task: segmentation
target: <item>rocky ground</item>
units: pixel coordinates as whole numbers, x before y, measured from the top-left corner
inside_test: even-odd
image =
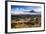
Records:
[[[36,16],[21,16],[23,15],[19,16],[15,15],[11,15],[11,28],[27,28],[36,27],[40,27],[41,25],[41,16],[40,15]]]

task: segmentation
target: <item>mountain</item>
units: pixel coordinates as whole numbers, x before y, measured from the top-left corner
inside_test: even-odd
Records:
[[[29,11],[19,11],[11,12],[13,16],[14,15],[40,15],[42,13],[38,12],[37,12],[33,10]]]

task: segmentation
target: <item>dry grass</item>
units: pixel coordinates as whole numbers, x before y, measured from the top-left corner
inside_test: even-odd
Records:
[[[36,27],[40,27],[41,25],[41,16],[40,15],[36,16],[20,16],[12,15],[11,18],[11,28],[25,28]]]

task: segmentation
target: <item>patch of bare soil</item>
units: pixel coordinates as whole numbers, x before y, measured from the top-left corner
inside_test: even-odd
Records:
[[[12,15],[11,18],[11,28],[27,28],[36,27],[40,27],[41,25],[41,16],[40,15],[36,16],[20,16]]]

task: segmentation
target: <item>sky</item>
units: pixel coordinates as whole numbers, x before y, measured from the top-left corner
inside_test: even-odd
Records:
[[[36,12],[41,12],[41,7],[39,6],[25,6],[15,5],[11,5],[11,11],[14,12],[22,12],[29,11],[27,12],[34,10]]]
[[[32,6],[23,6],[11,5],[11,10],[14,11],[21,11],[28,10],[32,10]]]

